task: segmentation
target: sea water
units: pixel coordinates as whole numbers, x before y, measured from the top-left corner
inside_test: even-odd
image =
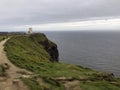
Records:
[[[112,73],[113,73],[117,76],[120,76],[120,32],[97,32],[93,31],[89,32],[85,31],[52,31],[48,32],[44,32],[47,36],[47,37],[58,45],[59,53],[60,54],[59,56],[60,62],[70,63],[83,66],[86,67],[101,71]]]

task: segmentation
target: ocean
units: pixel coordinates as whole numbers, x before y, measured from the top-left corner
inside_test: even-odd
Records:
[[[52,31],[48,32],[42,32],[45,33],[47,37],[58,45],[59,53],[59,58],[60,62],[69,63],[70,63],[83,66],[88,68],[92,68],[92,69],[101,71],[110,73],[114,73],[115,76],[120,76],[120,32],[100,32],[90,31],[92,32],[84,31]]]

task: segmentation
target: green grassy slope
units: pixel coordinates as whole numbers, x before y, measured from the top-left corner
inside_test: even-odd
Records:
[[[32,65],[37,64],[40,62],[47,61],[45,62],[49,61],[50,57],[49,55],[44,49],[42,45],[38,45],[32,41],[29,37],[25,36],[15,36],[17,37],[12,37],[10,40],[9,39],[7,44],[6,42],[6,46],[5,50],[7,51],[8,58],[12,61],[11,62],[20,67],[29,69],[32,68]]]
[[[5,45],[5,50],[7,53],[9,60],[13,63],[19,67],[24,68],[33,72],[37,75],[31,78],[22,78],[23,82],[28,86],[30,90],[65,90],[66,86],[64,86],[68,83],[70,82],[73,84],[69,85],[69,83],[68,86],[70,89],[71,90],[76,90],[77,87],[77,90],[120,90],[120,79],[114,78],[115,77],[111,74],[104,73],[95,71],[88,68],[83,68],[83,67],[70,64],[59,63],[57,62],[52,63],[50,54],[46,51],[43,43],[40,43],[46,40],[47,38],[41,34],[36,34],[38,35],[24,36],[19,36],[13,37],[10,39],[8,41]],[[55,43],[52,43],[50,40],[49,42],[50,42],[49,46],[50,46]],[[77,83],[73,83],[76,81],[77,81]],[[39,44],[38,42],[39,40]]]

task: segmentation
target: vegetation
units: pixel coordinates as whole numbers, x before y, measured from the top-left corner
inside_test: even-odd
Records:
[[[38,80],[37,78],[37,80],[32,78],[33,79],[24,78],[22,79],[25,84],[28,85],[30,90],[64,90],[64,86],[58,82],[52,79],[48,78],[40,78],[40,76]]]
[[[73,89],[80,90],[120,90],[120,79],[115,78],[113,74],[109,74],[92,70],[92,69],[87,68],[83,68],[83,67],[70,64],[67,64],[55,62],[51,62],[51,57],[50,55],[45,48],[41,42],[44,42],[47,38],[42,34],[38,34],[35,36],[36,35],[24,36],[24,35],[12,37],[12,38],[8,40],[8,41],[5,45],[5,50],[7,53],[9,60],[17,66],[31,71],[35,73],[35,76],[34,76],[30,78],[22,78],[23,82],[28,86],[30,90],[64,90],[68,88],[71,90],[75,90]],[[49,47],[53,44],[55,44],[50,41]],[[39,40],[39,44],[38,42]],[[76,82],[78,83],[75,83]],[[81,87],[78,87],[79,86]]]
[[[1,41],[7,38],[7,36],[1,35],[0,37],[0,41]]]

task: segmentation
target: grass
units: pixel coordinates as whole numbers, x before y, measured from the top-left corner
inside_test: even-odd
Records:
[[[1,35],[0,36],[0,41],[1,41],[7,38],[7,36]]]
[[[120,90],[120,87],[113,85],[110,83],[106,81],[99,81],[95,82],[89,82],[83,83],[81,84],[82,90]]]
[[[31,66],[36,65],[41,62],[48,62],[50,58],[50,56],[45,50],[42,45],[38,45],[33,41],[29,38],[27,37],[29,36],[16,36],[18,37],[13,37],[9,40],[8,41],[5,46],[6,46],[5,49],[5,50],[7,53],[8,57],[11,61],[11,62],[20,67],[28,69],[32,68],[36,68]],[[29,64],[29,68],[28,66]]]
[[[12,38],[8,40],[8,41],[5,45],[5,50],[10,61],[19,67],[24,68],[33,72],[38,76],[31,78],[22,78],[23,82],[28,86],[30,90],[65,90],[64,84],[68,82],[76,81],[74,80],[80,81],[79,84],[81,88],[81,90],[120,90],[120,80],[115,78],[114,77],[112,74],[105,73],[92,70],[92,69],[87,68],[83,68],[83,67],[70,64],[59,63],[57,62],[52,63],[50,60],[51,58],[48,52],[45,50],[44,43],[41,43],[47,40],[47,38],[42,34],[38,34],[36,35],[24,36],[24,35],[12,37]],[[50,46],[55,43],[52,43],[50,40],[49,42],[51,43],[47,46]],[[64,77],[64,79],[58,80],[62,77]],[[75,88],[71,89],[74,90],[74,89]],[[62,82],[60,81],[62,80]]]
[[[43,78],[39,78],[37,81],[34,79],[22,78],[22,80],[27,86],[28,84],[29,89],[32,90],[64,90],[63,84],[62,86],[60,83],[59,83],[55,81],[48,78],[44,78],[43,80]]]

